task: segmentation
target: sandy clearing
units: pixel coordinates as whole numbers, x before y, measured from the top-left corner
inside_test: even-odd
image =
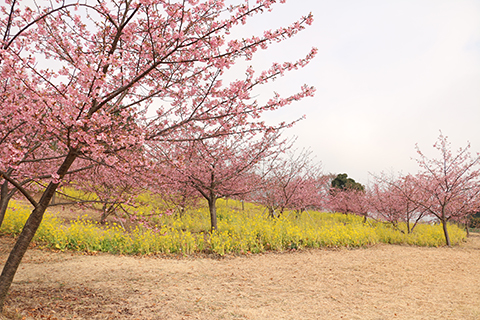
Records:
[[[480,319],[480,234],[474,234],[464,245],[453,248],[425,248],[404,246],[380,245],[365,249],[311,250],[297,252],[273,253],[216,259],[207,257],[174,259],[170,258],[119,256],[100,254],[94,256],[68,252],[55,252],[33,249],[28,252],[12,285],[7,311],[16,310],[28,319],[288,319]],[[12,240],[3,236],[0,242],[0,258],[3,263]]]

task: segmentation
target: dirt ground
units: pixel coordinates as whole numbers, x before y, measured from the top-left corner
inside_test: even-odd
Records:
[[[472,319],[480,319],[480,234],[474,234],[465,244],[454,248],[427,248],[387,245],[379,245],[364,249],[312,250],[220,258],[211,257],[179,258],[117,256],[108,254],[88,255],[70,252],[55,252],[33,248],[29,250],[14,280],[7,303],[7,315],[16,313],[16,319],[255,319]],[[2,237],[0,241],[0,257],[2,265],[13,242],[12,238]]]

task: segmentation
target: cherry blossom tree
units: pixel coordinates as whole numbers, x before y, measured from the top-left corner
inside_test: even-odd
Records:
[[[37,24],[64,9],[72,8],[75,4],[69,4],[63,3],[54,8],[38,7],[38,12],[22,5],[19,1],[13,0],[0,7],[1,16],[0,21],[0,101],[0,176],[1,182],[0,205],[0,221],[2,221],[9,201],[18,190],[28,199],[31,200],[30,194],[25,188],[29,189],[33,184],[35,192],[39,179],[49,179],[58,165],[51,164],[62,157],[58,154],[54,154],[57,150],[55,141],[49,138],[41,124],[48,113],[39,106],[39,95],[32,95],[32,90],[39,83],[29,73],[32,64],[36,63],[32,56],[35,49]],[[39,163],[43,169],[39,171]]]
[[[1,178],[5,177],[1,185],[0,200],[0,227],[3,222],[3,219],[7,209],[9,201],[21,190],[24,194],[31,195],[40,193],[44,191],[46,186],[52,177],[51,173],[60,163],[62,156],[57,150],[48,144],[43,145],[37,141],[26,146],[27,151],[24,158],[17,162],[14,167],[10,167],[0,174]],[[67,183],[78,174],[82,173],[86,170],[91,169],[96,166],[90,162],[78,161],[69,171],[63,183]]]
[[[299,152],[295,151],[286,152],[284,156],[277,157],[273,162],[264,166],[263,173],[264,176],[262,188],[255,193],[253,200],[267,207],[270,216],[281,215],[287,209],[302,211],[308,208],[318,208],[322,206],[324,195],[322,192],[323,178],[321,164],[315,163],[310,150],[302,150]]]
[[[95,209],[101,206],[101,210],[100,223],[105,224],[107,217],[113,214],[119,219],[119,214],[129,216],[133,214],[131,211],[141,204],[137,196],[141,193],[145,191],[144,187],[145,183],[143,171],[138,171],[126,165],[121,171],[118,165],[114,167],[109,167],[105,165],[98,165],[89,170],[82,172],[82,176],[72,180],[72,182],[68,185],[84,194],[80,199],[63,194],[65,201],[57,203],[56,205],[64,205],[70,203],[80,205],[89,205]]]
[[[347,189],[344,193],[340,190],[335,190],[335,189],[330,191],[329,198],[328,197],[327,207],[330,211],[334,212],[345,213],[343,214],[352,213],[353,211],[353,207],[352,202],[350,199],[350,194]]]
[[[410,175],[397,178],[389,178],[384,176],[376,178],[374,184],[371,188],[371,204],[372,210],[376,217],[391,223],[397,228],[400,221],[405,222],[407,229],[407,233],[411,233],[420,220],[425,216],[425,210],[418,205],[420,195],[417,188],[417,184],[414,176]],[[399,230],[403,232],[400,228]]]
[[[237,135],[220,136],[210,139],[198,139],[188,138],[182,143],[178,142],[168,147],[164,145],[157,146],[158,158],[168,163],[160,169],[163,170],[162,179],[169,179],[174,183],[197,191],[208,202],[211,224],[211,230],[217,230],[216,200],[222,197],[238,197],[249,193],[259,182],[255,170],[258,163],[278,152],[278,145],[282,143],[277,141],[279,136],[278,132],[266,132],[259,138],[255,132],[250,132]]]
[[[306,57],[295,62],[277,63],[257,74],[252,68],[248,68],[243,79],[222,85],[223,72],[240,59],[251,59],[257,50],[268,48],[269,44],[289,38],[312,22],[312,15],[300,19],[290,26],[264,32],[262,36],[228,40],[230,32],[236,25],[246,23],[251,16],[273,8],[275,0],[260,0],[250,6],[247,0],[228,7],[221,1],[169,1],[161,0],[79,1],[63,2],[37,1],[34,8],[12,0],[0,8],[0,71],[1,75],[0,124],[0,174],[3,180],[17,189],[34,207],[7,260],[0,277],[0,310],[19,265],[57,188],[82,158],[113,167],[120,162],[118,152],[128,149],[142,150],[146,141],[167,141],[177,129],[200,128],[202,137],[226,135],[231,132],[232,124],[251,124],[260,130],[269,128],[257,118],[264,110],[273,110],[313,94],[314,88],[303,86],[299,93],[285,98],[277,94],[265,104],[259,103],[249,95],[253,88],[272,80],[288,71],[305,66],[316,54],[315,48]],[[38,201],[12,175],[14,170],[20,176],[29,177],[28,172],[21,173],[21,162],[28,158],[37,144],[55,151],[56,162],[47,172],[49,181]],[[148,165],[142,156],[131,156],[127,162],[136,167]]]
[[[154,167],[149,168],[149,170],[145,172],[147,188],[152,197],[155,197],[157,203],[160,203],[161,210],[177,215],[180,217],[184,215],[188,209],[193,209],[201,206],[201,200],[203,197],[193,188],[187,184],[182,183],[182,179],[178,179],[177,172],[171,170],[171,164],[169,164],[169,159],[175,159],[175,156],[164,151],[160,152],[154,148],[150,151],[156,159],[156,163]],[[168,155],[168,157],[164,158],[164,152]]]
[[[173,182],[176,187],[170,189],[159,194],[162,198],[170,208],[170,210],[176,214],[181,217],[185,214],[187,209],[196,208],[200,206],[200,201],[201,197],[196,190],[187,185]],[[166,186],[171,186],[171,182],[170,184],[166,184]]]
[[[370,190],[365,190],[365,187],[351,178],[348,178],[348,174],[338,174],[335,178],[331,180],[331,185],[328,194],[327,208],[331,211],[336,212],[340,212],[345,214],[350,213],[360,215],[364,217],[364,222],[366,222],[370,211],[370,204],[371,194]]]
[[[417,145],[417,151],[420,157],[417,161],[421,169],[416,178],[416,187],[420,195],[416,203],[429,214],[437,218],[442,224],[447,245],[451,246],[447,225],[449,220],[463,221],[470,215],[480,210],[480,202],[478,201],[480,193],[480,154],[478,153],[473,156],[469,153],[470,143],[465,148],[461,148],[455,153],[452,152],[447,137],[440,133],[437,141],[434,146],[440,154],[439,158],[431,159],[424,155]]]
[[[328,200],[328,207],[331,211],[336,212],[340,212],[345,214],[350,213],[359,215],[364,217],[364,222],[366,222],[370,212],[371,204],[370,202],[371,196],[370,190],[344,189],[331,188]]]

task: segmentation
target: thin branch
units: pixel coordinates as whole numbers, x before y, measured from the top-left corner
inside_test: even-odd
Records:
[[[0,176],[2,177],[9,182],[19,190],[29,201],[35,208],[39,205],[38,204],[28,192],[28,191],[23,188],[18,182],[13,179],[9,177],[9,175],[2,171],[0,171]]]

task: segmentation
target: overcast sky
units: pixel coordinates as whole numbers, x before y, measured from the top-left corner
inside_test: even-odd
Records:
[[[368,182],[369,173],[394,172],[417,173],[415,143],[428,154],[435,155],[433,147],[440,130],[449,137],[454,150],[471,142],[473,152],[480,151],[480,1],[453,0],[290,0],[285,4],[275,5],[273,12],[260,15],[240,30],[241,34],[258,34],[263,30],[289,24],[310,12],[314,15],[314,23],[300,34],[257,55],[252,63],[256,69],[267,68],[271,62],[291,61],[305,56],[313,46],[319,49],[318,55],[305,69],[291,73],[275,83],[256,92],[260,98],[269,98],[273,90],[283,94],[293,93],[304,83],[317,87],[316,95],[268,116],[271,121],[291,120],[306,114],[307,118],[285,133],[289,136],[298,136],[297,147],[310,147],[323,166],[325,173],[344,173],[364,184]]]

